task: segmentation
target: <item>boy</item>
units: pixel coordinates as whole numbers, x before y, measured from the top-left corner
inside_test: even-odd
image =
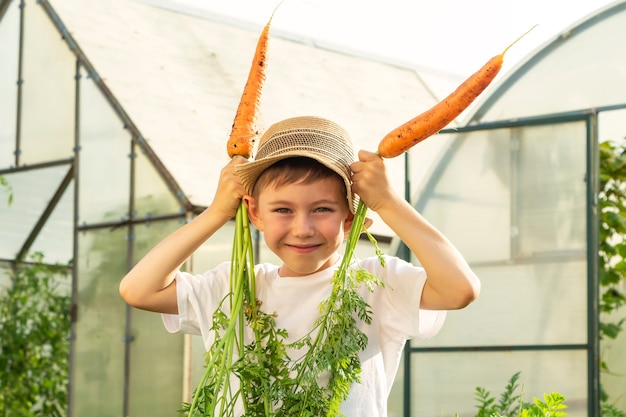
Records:
[[[282,260],[282,265],[256,265],[257,295],[265,312],[276,312],[276,327],[287,330],[290,342],[297,339],[311,330],[319,314],[319,303],[327,298],[331,291],[330,281],[341,257],[339,249],[350,228],[358,195],[407,245],[423,265],[419,268],[392,256],[386,256],[386,267],[382,267],[377,258],[358,260],[362,267],[374,274],[386,284],[370,292],[365,289],[360,293],[372,309],[372,323],[358,325],[368,338],[368,345],[361,354],[361,383],[353,385],[341,409],[347,417],[386,416],[387,397],[395,376],[405,340],[412,337],[429,337],[437,333],[443,323],[446,310],[464,308],[478,296],[480,283],[463,258],[450,242],[394,191],[386,174],[382,158],[371,152],[359,151],[359,161],[354,162],[350,138],[343,128],[325,119],[306,116],[288,119],[271,126],[260,139],[256,158],[251,163],[237,156],[222,169],[214,201],[203,213],[162,241],[129,272],[120,284],[120,294],[131,306],[162,313],[167,331],[201,333],[207,349],[210,345],[211,316],[228,291],[229,266],[226,262],[201,275],[196,276],[178,271],[179,266],[202,244],[234,216],[241,201],[247,206],[250,221],[262,232],[267,246]]]

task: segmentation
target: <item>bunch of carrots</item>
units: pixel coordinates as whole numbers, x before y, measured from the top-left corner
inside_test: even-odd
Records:
[[[316,325],[318,331],[314,341],[304,339],[288,346],[284,342],[286,332],[275,327],[273,317],[261,311],[256,296],[253,253],[247,214],[243,204],[238,208],[232,258],[230,295],[222,303],[228,303],[229,314],[225,314],[220,306],[213,315],[215,341],[207,353],[205,371],[191,403],[185,405],[181,411],[190,416],[234,416],[236,407],[241,407],[246,416],[260,416],[301,415],[302,411],[311,412],[317,410],[315,415],[340,416],[339,406],[348,395],[350,384],[359,380],[360,368],[358,353],[366,343],[356,329],[354,335],[358,348],[342,353],[348,357],[336,358],[337,363],[352,363],[354,368],[343,378],[331,378],[335,385],[322,391],[322,398],[299,397],[296,391],[303,391],[307,373],[312,373],[314,381],[320,370],[315,368],[315,357],[331,339],[336,343],[344,336],[333,333],[333,324],[330,313],[357,316],[366,322],[370,321],[365,302],[359,305],[342,307],[342,294],[355,291],[359,283],[365,282],[371,290],[382,283],[372,276],[363,276],[364,271],[351,271],[350,266],[359,236],[364,232],[376,246],[375,240],[364,227],[367,208],[361,200],[358,206],[341,264],[333,279],[333,288],[330,298],[321,305],[322,316]],[[380,141],[377,152],[382,158],[392,158],[400,155],[421,141],[439,132],[467,108],[494,79],[502,67],[504,55],[517,40],[491,59],[447,97],[430,109],[391,131]],[[271,16],[260,35],[248,77],[234,120],[227,146],[228,156],[251,157],[255,139],[259,133],[257,126],[266,66]],[[298,363],[292,362],[285,353],[286,347],[308,347],[309,353]],[[254,341],[246,345],[244,341],[244,330],[247,326],[254,332]],[[377,248],[380,259],[382,254]]]

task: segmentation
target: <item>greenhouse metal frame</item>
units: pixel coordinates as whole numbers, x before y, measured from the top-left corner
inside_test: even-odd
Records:
[[[32,252],[43,252],[50,263],[71,263],[72,321],[68,417],[99,409],[102,416],[138,415],[175,415],[179,403],[190,395],[202,367],[202,343],[194,337],[166,335],[157,317],[128,307],[117,294],[118,280],[161,238],[205,209],[190,198],[126,111],[55,10],[53,1],[1,0],[0,5],[0,49],[6,57],[0,72],[0,173],[13,187],[14,203],[1,207],[0,280],[18,263],[27,262]],[[474,385],[485,385],[492,391],[504,386],[507,377],[518,369],[529,374],[529,396],[539,396],[548,390],[573,392],[570,416],[600,416],[600,370],[598,276],[598,145],[605,115],[621,130],[626,112],[626,94],[619,103],[594,103],[544,114],[494,115],[502,98],[541,61],[570,38],[571,33],[533,55],[479,106],[467,126],[443,131],[439,140],[446,145],[424,181],[411,176],[410,167],[419,166],[419,151],[407,153],[404,181],[407,199],[456,242],[483,280],[488,302],[449,317],[451,330],[432,341],[410,341],[390,401],[390,415],[408,416],[438,413],[466,415],[472,409]],[[216,259],[229,257],[231,224],[219,236],[223,245],[203,247],[185,267],[199,272]],[[614,16],[626,16],[626,2],[618,2],[574,29],[581,33]],[[502,300],[505,306],[518,298],[507,295],[507,287],[520,295],[516,316],[506,320],[489,306],[492,301]],[[383,250],[410,259],[394,236],[388,243],[382,235]],[[537,189],[548,173],[571,172],[555,178],[544,191]],[[256,235],[257,257],[269,256]],[[477,156],[484,158],[483,164],[457,162]],[[547,160],[553,163],[551,171],[538,172]],[[374,250],[363,240],[363,254]],[[467,329],[468,318],[480,328]],[[476,372],[492,366],[481,379]],[[542,138],[557,138],[547,146]],[[533,325],[510,328],[526,322]]]

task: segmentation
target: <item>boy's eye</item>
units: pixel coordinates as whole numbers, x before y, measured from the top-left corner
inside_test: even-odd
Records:
[[[277,208],[273,211],[277,212],[275,213],[286,214],[290,213],[290,210],[287,208]]]
[[[332,212],[333,210],[331,208],[327,207],[319,207],[315,209],[315,212]]]

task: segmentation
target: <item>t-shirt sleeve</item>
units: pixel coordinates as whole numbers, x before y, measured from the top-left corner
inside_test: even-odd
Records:
[[[212,326],[212,319],[213,313],[227,294],[228,288],[229,265],[225,263],[220,265],[216,268],[201,275],[194,275],[189,273],[178,271],[175,277],[177,298],[178,314],[162,314],[162,320],[166,330],[171,333],[178,333],[201,334]]]
[[[425,310],[420,308],[421,295],[426,281],[426,274],[423,268],[414,265],[395,257],[386,257],[386,264],[385,268],[379,267],[378,273],[385,283],[380,301],[382,310],[383,327],[405,339],[416,337],[424,339],[435,336],[440,330],[444,324],[447,312],[442,310]]]

